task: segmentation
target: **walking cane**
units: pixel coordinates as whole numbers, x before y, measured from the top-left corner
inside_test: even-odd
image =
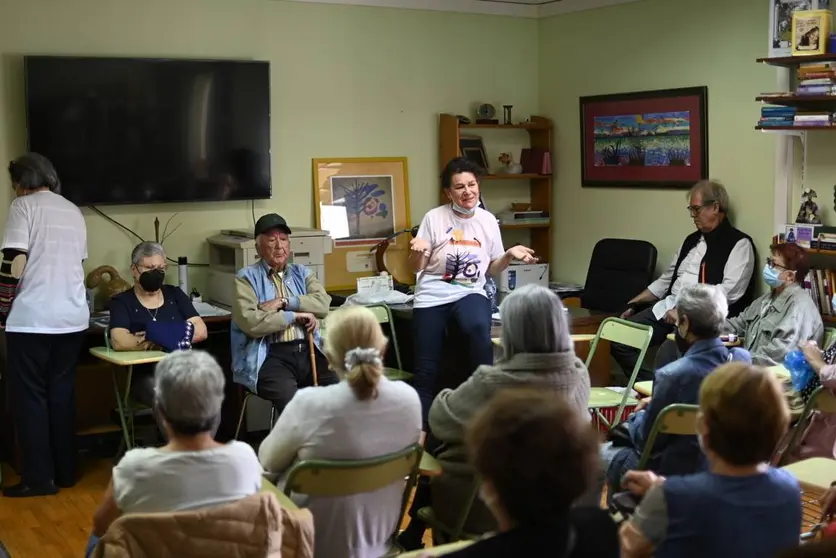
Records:
[[[318,387],[318,379],[316,363],[315,352],[315,347],[312,333],[308,331],[307,337],[309,348],[309,353],[313,378],[313,385]]]

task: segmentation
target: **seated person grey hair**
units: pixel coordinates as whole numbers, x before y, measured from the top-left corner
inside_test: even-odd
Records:
[[[500,336],[506,361],[519,353],[558,353],[568,351],[573,348],[567,316],[559,296],[547,288],[539,285],[529,284],[513,291],[503,301],[500,308],[503,327]]]
[[[221,367],[211,355],[202,351],[183,351],[173,354],[159,362],[156,367],[155,380],[154,410],[169,439],[179,436],[194,436],[208,431],[213,437],[219,427],[224,396],[225,381]]]

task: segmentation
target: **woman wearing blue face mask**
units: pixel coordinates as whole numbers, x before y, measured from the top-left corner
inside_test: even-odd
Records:
[[[763,268],[763,279],[770,288],[769,292],[757,299],[737,317],[727,320],[724,331],[743,337],[744,347],[751,353],[753,362],[758,365],[770,366],[782,363],[787,353],[797,348],[801,342],[812,341],[821,343],[823,336],[823,325],[818,308],[802,285],[810,269],[809,257],[805,249],[794,243],[774,244],[770,247],[771,253]]]
[[[466,158],[455,158],[447,164],[441,174],[441,182],[449,203],[431,210],[423,217],[417,236],[410,242],[411,260],[416,276],[413,322],[415,359],[413,384],[421,399],[424,424],[433,398],[442,349],[448,324],[455,323],[465,339],[470,362],[468,368],[472,373],[478,366],[493,364],[493,350],[490,333],[491,325],[491,306],[484,288],[487,275],[496,278],[514,259],[530,264],[537,261],[532,249],[517,245],[505,251],[496,217],[480,207],[479,179],[484,171]]]

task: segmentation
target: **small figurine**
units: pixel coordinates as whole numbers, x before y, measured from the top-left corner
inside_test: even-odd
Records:
[[[805,224],[821,224],[821,220],[819,214],[819,206],[813,201],[817,198],[817,194],[814,189],[806,188],[802,193],[802,202],[796,219],[796,223]]]

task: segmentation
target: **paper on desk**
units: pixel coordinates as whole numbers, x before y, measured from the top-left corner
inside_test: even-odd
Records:
[[[200,301],[194,301],[193,304],[196,310],[201,317],[227,316],[230,315],[230,312],[224,309],[220,308],[208,303]]]

